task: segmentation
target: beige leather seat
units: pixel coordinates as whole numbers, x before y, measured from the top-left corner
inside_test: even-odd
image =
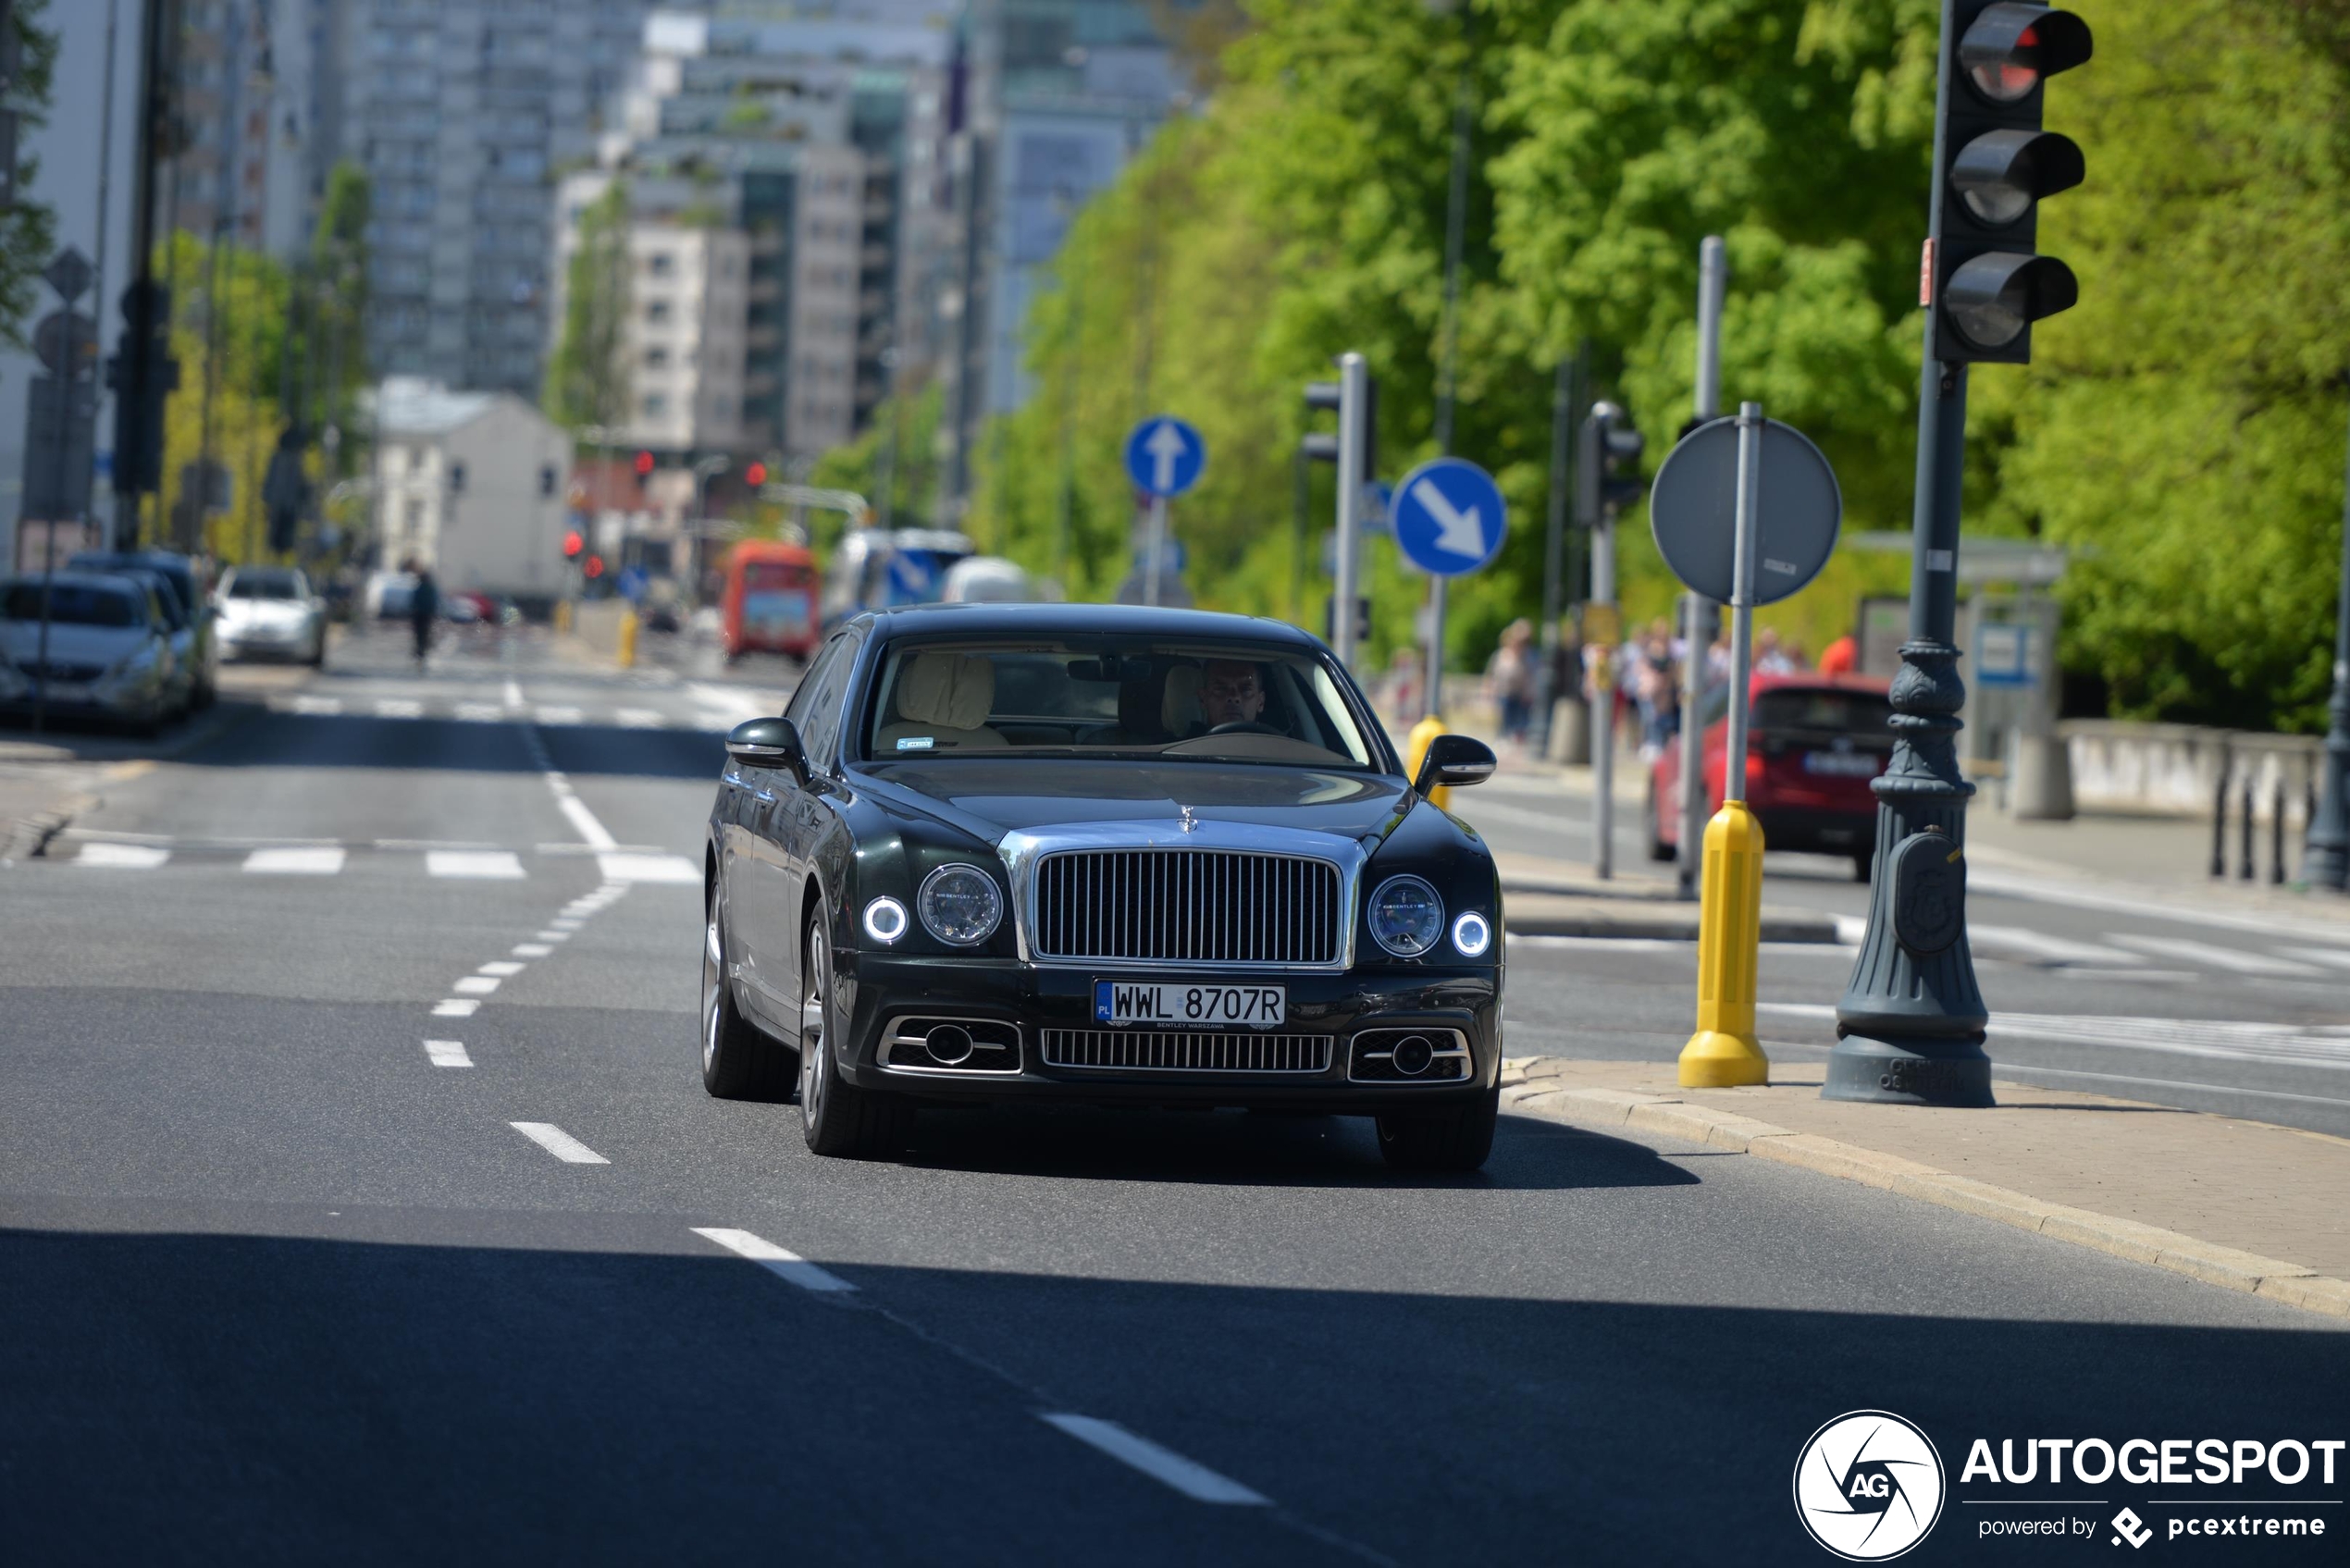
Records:
[[[900,671],[894,698],[898,719],[882,727],[876,738],[875,755],[878,759],[926,750],[968,750],[1003,747],[1008,744],[1000,734],[983,724],[992,708],[995,687],[994,663],[984,656],[944,650],[920,652]],[[900,747],[899,741],[929,739],[928,747]]]
[[[1177,664],[1168,669],[1161,705],[1161,723],[1168,735],[1179,739],[1190,735],[1203,719],[1200,698],[1202,670],[1197,665]]]

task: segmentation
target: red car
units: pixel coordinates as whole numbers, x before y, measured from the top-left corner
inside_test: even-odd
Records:
[[[1894,745],[1886,680],[1862,675],[1757,674],[1751,681],[1752,703],[1746,769],[1746,800],[1760,821],[1768,848],[1849,856],[1857,879],[1866,881],[1874,853],[1877,802],[1869,783],[1887,766]],[[1653,764],[1645,812],[1652,858],[1673,860],[1678,849],[1680,747],[1676,739]],[[1727,690],[1717,686],[1701,709],[1704,729],[1702,753],[1709,815],[1721,807],[1726,746]]]

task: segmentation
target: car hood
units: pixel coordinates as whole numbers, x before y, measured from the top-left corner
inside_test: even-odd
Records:
[[[52,623],[49,629],[46,656],[55,663],[96,663],[109,667],[144,645],[150,635],[144,629]],[[23,665],[36,661],[40,648],[40,629],[38,622],[0,621],[0,648],[13,663]]]
[[[1367,841],[1380,839],[1398,823],[1412,795],[1403,780],[1375,774],[1270,765],[1165,764],[1064,759],[964,759],[884,762],[862,767],[857,776],[877,797],[934,815],[991,844],[1011,832],[1112,821],[1179,821],[1186,807],[1196,821],[1285,827]]]

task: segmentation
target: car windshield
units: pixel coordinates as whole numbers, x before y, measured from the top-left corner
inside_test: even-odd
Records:
[[[83,584],[52,583],[47,589],[47,618],[52,623],[121,628],[134,627],[145,621],[138,604],[129,591]],[[43,586],[36,581],[17,581],[0,589],[0,620],[35,622],[43,618]]]
[[[1371,747],[1326,663],[1306,650],[1275,645],[1072,639],[897,647],[889,651],[870,706],[864,754],[878,762],[973,754],[1134,755],[1318,766],[1373,767]]]
[[[301,597],[297,579],[291,572],[258,572],[240,571],[232,576],[228,586],[227,596],[231,599],[293,599]]]

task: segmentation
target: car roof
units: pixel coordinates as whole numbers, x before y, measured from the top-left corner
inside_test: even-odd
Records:
[[[1278,643],[1303,650],[1319,650],[1321,642],[1292,624],[1273,619],[1212,611],[1108,604],[997,603],[924,604],[874,612],[866,617],[881,637],[957,636],[1025,637],[1060,636],[1088,636],[1134,635],[1164,638],[1233,639]]]
[[[129,570],[107,571],[86,568],[69,568],[55,571],[47,578],[53,586],[102,587],[121,591],[134,591],[153,586],[148,579]],[[40,573],[21,573],[0,578],[0,584],[39,586],[43,579]]]

